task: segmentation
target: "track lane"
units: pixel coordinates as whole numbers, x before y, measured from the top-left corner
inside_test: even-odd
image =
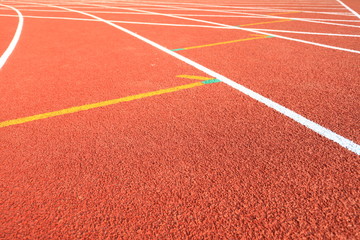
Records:
[[[252,89],[260,92],[266,96],[294,109],[330,128],[348,137],[356,142],[360,141],[358,137],[359,127],[356,121],[358,114],[358,107],[355,100],[359,96],[356,92],[357,81],[352,77],[356,67],[359,58],[356,54],[348,53],[339,53],[313,46],[306,47],[275,38],[260,40],[261,42],[252,41],[226,45],[213,48],[195,49],[179,53],[210,68],[227,75]],[[171,49],[175,49],[190,46],[194,39],[198,45],[202,38],[196,36],[207,36],[216,35],[217,30],[222,38],[234,40],[233,30],[218,30],[203,29],[204,34],[195,29],[177,29],[157,26],[149,27],[128,25],[128,28]],[[346,43],[355,47],[357,40]],[[295,93],[291,97],[287,97],[286,92]],[[329,71],[336,66],[340,70]],[[208,44],[211,40],[206,40],[202,44]],[[335,42],[344,40],[340,39],[333,38]],[[281,71],[276,71],[281,64]],[[308,59],[306,64],[302,59]],[[219,40],[218,35],[213,38]],[[278,48],[280,41],[282,48]],[[343,60],[338,61],[340,55]],[[253,68],[257,69],[254,75]],[[329,117],[335,114],[336,118]],[[262,59],[267,59],[265,64]],[[246,54],[250,52],[250,48],[252,55]],[[238,52],[242,54],[240,59]],[[289,63],[289,56],[292,57]],[[310,74],[308,69],[312,69]]]
[[[358,82],[356,76],[358,72],[357,67],[360,58],[354,56],[326,51],[320,51],[314,47],[298,48],[284,41],[272,39],[265,39],[261,43],[253,41],[244,42],[240,45],[224,45],[211,48],[196,49],[180,52],[185,56],[218,71],[224,72],[228,76],[255,91],[313,120],[356,142],[360,142],[359,135],[360,127],[357,121],[359,114],[359,106],[358,102],[359,94],[357,90]],[[248,49],[252,49],[252,55],[248,55]],[[220,60],[225,58],[229,59],[226,63]],[[238,59],[238,52],[242,53],[242,57]],[[280,43],[282,47],[278,49]]]
[[[18,17],[14,15],[14,17],[8,17],[0,16],[0,23],[1,21],[0,28],[0,33],[2,37],[0,39],[0,56],[3,54],[8,47],[16,31],[16,29],[18,22]]]
[[[42,237],[63,239],[64,237],[101,239],[110,238],[238,238],[244,237],[254,239],[266,236],[273,239],[310,237],[317,238],[351,238],[357,234],[356,214],[358,189],[357,182],[359,157],[291,121],[223,84],[217,86],[209,85],[202,88],[147,99],[76,114],[0,129],[0,149],[5,157],[0,173],[7,185],[1,192],[4,197],[3,232],[9,239],[29,237]],[[115,42],[123,40],[115,37],[120,31],[105,31],[102,25],[91,25],[94,35],[100,32]],[[85,75],[79,75],[80,82],[87,82],[87,74],[97,77],[93,69],[89,68]],[[107,87],[99,88],[99,92],[110,91],[115,81],[106,81]],[[181,67],[182,74],[201,75],[196,71]],[[126,61],[135,60],[134,53],[141,54],[137,49],[127,55]],[[92,52],[102,41],[90,34],[93,38]],[[70,87],[58,90],[62,95],[75,92]],[[77,25],[83,32],[91,23],[82,22]],[[158,73],[148,69],[148,74],[155,75],[150,81],[157,81]],[[164,81],[184,82],[190,80],[169,78]],[[136,72],[131,72],[125,80],[132,81]],[[89,99],[99,97],[94,89]],[[79,45],[74,36],[71,48]],[[157,57],[172,62],[165,54]],[[153,56],[149,46],[142,49]],[[106,54],[109,59],[114,59],[119,52],[109,57],[107,48]],[[145,66],[152,62],[143,56]],[[116,67],[108,62],[107,71]],[[164,72],[169,71],[171,65],[165,65]],[[146,85],[145,81],[138,81],[139,86]],[[132,86],[135,82],[131,82],[121,87]],[[92,56],[84,51],[81,56]],[[59,83],[67,85],[62,77]],[[17,87],[22,88],[24,83],[20,82]],[[98,56],[105,53],[99,49]]]
[[[317,133],[326,138],[337,143],[347,149],[359,155],[360,151],[360,146],[356,143],[318,124],[283,106],[267,98],[220,74],[193,61],[166,48],[161,45],[125,28],[115,24],[109,21],[88,13],[57,6],[55,7],[67,10],[91,17],[101,21],[126,33],[156,48],[197,69],[219,80],[236,89],[255,100],[260,102],[284,115],[289,118],[312,130]],[[274,34],[272,36],[292,41],[305,43],[309,44],[348,52],[357,53],[357,51],[348,49],[343,49],[336,47],[306,41],[298,39],[288,38]],[[134,9],[129,9],[134,11],[141,12],[151,13],[168,17],[204,22],[200,20],[189,18],[180,17],[168,14],[164,14]],[[213,22],[206,22],[211,24],[223,26],[229,26]],[[245,30],[249,31],[262,34],[262,32],[253,30]],[[241,31],[242,27],[238,27]]]

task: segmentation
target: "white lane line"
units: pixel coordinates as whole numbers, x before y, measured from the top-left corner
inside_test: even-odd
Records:
[[[287,2],[289,3],[273,3],[275,2],[269,3],[261,2],[257,3],[251,2],[253,3],[238,3],[222,4],[212,4],[215,6],[239,6],[245,6],[252,5],[250,6],[257,5],[255,6],[266,5],[282,5],[294,7],[294,5],[303,6],[325,6],[338,7],[338,5],[336,4],[320,4],[312,2],[310,3],[300,2],[302,3]],[[168,2],[168,4],[176,5],[185,4],[196,4],[198,3],[184,2],[185,3],[177,2]],[[110,3],[119,3],[119,1],[107,1]],[[140,2],[153,2],[151,1],[137,1]]]
[[[215,9],[197,9],[199,12],[200,10],[207,11],[216,11],[216,7],[217,8],[222,8],[231,9],[235,13],[236,10],[243,11],[249,11],[245,9],[254,9],[266,11],[267,10],[282,12],[295,11],[300,11],[304,13],[313,13],[322,14],[333,15],[346,16],[350,15],[351,16],[349,13],[345,12],[338,13],[336,12],[319,12],[294,9],[279,9],[271,7],[258,7],[260,6],[252,7],[234,7],[218,6],[209,4],[193,3],[190,5],[197,6],[202,6],[206,7],[215,8]],[[135,2],[132,2],[132,4],[136,4],[138,6],[157,6],[162,7],[159,5],[154,5],[144,4],[145,2],[143,1],[139,1]],[[146,1],[147,4],[148,3],[152,3],[169,4],[166,2],[152,1],[150,2]],[[169,7],[174,8],[174,6],[169,5],[165,5]],[[188,5],[190,4],[184,3],[180,3],[184,5]],[[139,2],[143,2],[143,4],[139,3]]]
[[[119,23],[130,24],[143,25],[162,26],[185,27],[194,27],[207,28],[218,29],[239,30],[233,28],[216,26],[206,25],[202,25],[180,24],[161,23],[149,22],[135,22],[129,21],[111,20],[107,20],[113,23]],[[323,36],[328,36],[351,37],[360,37],[360,35],[346,34],[327,33],[319,32],[309,32],[297,31],[293,31],[274,29],[269,29],[249,28],[245,29],[251,30],[271,32],[293,33],[296,34],[314,35]],[[44,19],[65,20],[82,21],[95,22],[99,22],[99,20],[87,18],[76,18],[62,17],[40,16],[36,16],[24,15],[23,18]],[[0,14],[0,17],[19,17],[16,15]],[[68,12],[67,10],[63,12]]]
[[[174,14],[172,15],[181,16],[202,17],[209,17],[228,18],[235,18],[260,19],[267,19],[271,18],[272,20],[272,17],[251,16],[239,15],[220,15],[202,14]],[[333,22],[331,21],[338,22],[345,22],[360,23],[360,20],[353,20],[337,19],[333,19],[315,18],[296,18],[298,19],[316,21],[326,21]],[[350,25],[353,26],[355,25]]]
[[[23,7],[27,8],[25,7],[33,7],[30,5],[14,5],[13,3],[13,6],[17,8]]]
[[[174,14],[172,15],[180,16],[201,17],[209,17],[230,18],[246,18],[263,19],[274,18],[270,16],[265,17],[261,16],[251,16],[251,17],[244,15],[231,15],[209,14]],[[114,14],[135,15],[154,15],[152,14],[143,13],[137,12],[131,12],[109,11],[105,11],[91,10],[93,11],[88,11],[86,12],[93,13],[101,13]],[[348,22],[359,23],[360,21],[360,20],[356,20],[334,19],[326,19],[320,18],[322,19],[306,18],[296,18],[299,19],[317,21],[325,21],[344,22]],[[51,10],[29,9],[24,9],[18,8],[19,11],[26,12],[30,11],[39,12],[50,12],[48,13],[57,12],[61,12],[61,13],[66,12],[68,11],[62,10]],[[0,10],[8,10],[5,8],[0,8]],[[236,14],[240,14],[242,13],[238,13]]]
[[[170,17],[187,20],[215,25],[224,27],[228,27],[229,29],[233,29],[242,30],[254,33],[265,35],[270,35],[279,38],[292,41],[303,43],[316,46],[347,52],[355,53],[360,54],[360,51],[351,49],[338,47],[309,41],[304,40],[295,38],[287,37],[281,35],[275,34],[270,34],[264,31],[260,31],[248,29],[249,28],[240,27],[236,27],[229,25],[219,23],[215,22],[197,19],[185,17],[178,16],[170,14],[161,13],[135,9],[131,8],[120,8],[120,9],[136,11],[138,12],[151,13],[155,15],[158,15]],[[94,6],[98,6],[105,7],[107,6],[101,5],[96,5],[92,4]],[[119,9],[118,7],[114,7],[108,6],[108,8],[115,8]],[[90,5],[88,4],[83,4],[86,5]]]
[[[238,14],[250,16],[254,16],[271,18],[276,19],[290,19],[290,17],[286,17],[271,15],[257,14],[253,13],[239,12],[230,11],[222,10],[214,10],[204,9],[181,7],[176,7],[177,8],[181,10],[201,11],[208,12],[218,12],[223,13]],[[354,25],[336,23],[332,23],[320,21],[317,21],[307,20],[303,18],[297,18],[291,17],[291,19],[302,22],[308,22],[312,23],[329,25],[340,26],[358,28],[360,28],[360,26]],[[134,5],[138,6],[143,4],[134,3]],[[85,5],[90,5],[94,6],[94,4],[82,4]],[[166,7],[166,5],[155,5],[157,6],[161,6]],[[106,7],[102,5],[97,5],[95,6],[99,6]],[[111,6],[107,6],[108,8],[112,8]],[[126,8],[120,8],[123,9],[128,9]],[[170,14],[168,15],[172,15],[174,14]],[[174,7],[172,7],[172,8],[176,8]],[[203,5],[205,4],[200,4]]]
[[[83,21],[100,22],[97,20],[93,19],[77,18],[61,17],[43,16],[39,16],[23,15],[24,18],[44,19],[48,19],[63,20],[73,20]],[[1,17],[18,17],[18,15],[2,14],[0,14]]]
[[[223,13],[240,14],[250,16],[264,17],[268,18],[281,19],[288,19],[290,18],[280,16],[270,15],[256,14],[252,13],[227,11],[223,10],[216,10],[202,9],[192,8],[176,7],[180,10],[202,11],[218,12]],[[294,18],[292,17],[291,19],[303,22],[310,22],[320,24],[321,24],[350,27],[356,28],[360,28],[360,26],[354,25],[335,23],[319,21],[315,21],[307,19],[301,18]],[[115,8],[119,9],[118,7],[107,6],[99,5],[95,5],[95,6],[106,7],[111,8]],[[133,5],[140,6],[147,5],[147,4],[132,3]],[[158,6],[165,7],[168,5],[152,5],[154,6]],[[84,4],[82,5],[87,5],[94,6],[94,5],[95,4]],[[209,5],[202,4],[198,4],[196,5],[202,5],[207,6]],[[174,16],[177,14],[170,14]],[[127,8],[120,8],[120,9],[126,9]],[[174,8],[176,8],[175,7],[171,7]]]
[[[18,10],[21,10],[23,12],[47,12],[51,13],[56,12],[60,12],[62,13],[67,12],[69,11],[61,10],[52,10],[34,9],[26,9],[18,8]],[[145,15],[141,13],[127,12],[115,12],[105,11],[91,10],[86,12],[97,13],[101,13],[118,14],[123,14],[140,15]],[[5,8],[4,8],[0,8],[0,10],[9,10]]]
[[[246,29],[253,30],[261,31],[272,32],[277,32],[288,33],[301,34],[310,35],[327,36],[331,36],[348,37],[360,37],[360,35],[344,34],[328,33],[312,32],[294,31],[283,30],[273,29],[264,29],[252,28],[248,28]]]
[[[349,13],[345,12],[321,12],[309,11],[305,11],[294,9],[294,11],[298,11],[302,13],[316,14],[327,15],[342,16],[351,17],[353,16]],[[276,9],[272,9],[268,8],[270,9],[260,9],[256,11],[252,10],[244,10],[246,9],[240,10],[230,10],[233,12],[287,12],[292,10],[290,9],[284,10]]]
[[[15,8],[14,7],[1,4],[0,5],[1,6],[3,6],[9,8],[13,10],[17,13],[19,19],[17,28],[13,38],[11,42],[3,54],[1,55],[0,60],[0,71],[14,50],[20,38],[21,33],[23,28],[24,19],[23,16],[20,11]]]
[[[235,14],[238,13],[238,14],[247,13],[256,13],[263,14],[265,17],[266,15],[264,14],[277,13],[282,12],[286,12],[288,11],[270,10],[247,10],[243,9],[245,10],[228,10]],[[348,17],[353,17],[350,13],[340,14],[331,14],[323,12],[313,12],[310,14],[317,14],[328,15],[332,15]],[[215,11],[217,12],[219,10],[213,10],[207,9],[202,11],[215,12]],[[162,9],[150,9],[149,7],[149,10],[164,10]],[[176,10],[180,10],[178,9],[170,9],[170,8],[168,9],[172,11]],[[147,8],[139,8],[137,9],[142,9],[147,10]],[[309,13],[303,11],[300,13]],[[189,10],[192,11],[199,11],[197,10]],[[221,11],[225,11],[227,10],[223,10]]]
[[[220,8],[237,9],[241,9],[264,8],[273,7],[275,6],[262,6],[258,4],[253,4],[253,6],[232,6],[220,5],[208,4],[209,7],[216,8]],[[276,6],[276,8],[282,9],[285,8],[291,8],[310,9],[324,9],[339,10],[343,10],[343,8],[337,5],[333,7],[312,6]],[[187,5],[187,6],[191,5],[196,6],[196,5],[200,5],[202,3],[185,3],[187,2],[174,4],[170,2],[150,1],[132,1],[132,3],[147,3],[147,6],[151,7],[153,3],[165,3],[169,5],[170,6],[183,5]]]
[[[181,24],[174,24],[164,23],[144,22],[135,22],[129,21],[111,20],[107,20],[114,23],[134,24],[139,25],[165,26],[184,27],[198,27],[202,28],[223,29],[230,29],[226,27],[213,26],[209,25],[201,25]],[[43,19],[65,20],[82,21],[95,22],[99,22],[101,21],[95,19],[77,18],[61,17],[41,16],[31,16],[25,15],[24,18]],[[0,14],[0,17],[17,17],[19,16],[15,15]]]
[[[226,84],[238,90],[244,94],[256,100],[277,111],[295,121],[310,129],[324,137],[357,154],[360,155],[360,145],[359,145],[352,141],[339,135],[332,131],[308,119],[285,107],[253,91],[216,72],[207,68],[204,66],[164,47],[146,38],[123,27],[117,25],[106,20],[91,14],[84,12],[80,11],[57,6],[52,6],[85,15],[103,22],[120,30],[131,35],[136,38],[143,41],[156,48],[201,71],[211,76],[220,80]]]
[[[339,0],[335,0],[338,2],[348,10],[352,13],[358,18],[360,19],[360,15],[354,10],[352,9],[341,1]]]
[[[338,5],[336,4],[320,4],[312,2],[306,3],[302,2],[298,3],[291,2],[287,3],[273,3],[275,2],[270,3],[266,3],[262,2],[258,3],[255,3],[251,3],[228,4],[212,4],[212,6],[217,7],[234,7],[238,6],[242,7],[243,6],[266,6],[271,5],[269,6],[277,5],[281,6],[282,5],[286,5],[281,7],[288,7],[286,6],[293,7],[297,7],[295,6],[302,7],[338,7]],[[167,4],[172,5],[196,5],[200,3],[196,2],[198,3],[184,2],[167,2]],[[138,2],[153,3],[157,3],[154,1],[136,1]],[[117,1],[107,1],[110,3],[114,3],[118,4],[121,2]]]

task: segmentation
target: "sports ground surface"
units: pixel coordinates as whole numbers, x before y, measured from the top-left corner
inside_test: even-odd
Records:
[[[185,0],[33,1],[0,1],[0,239],[360,239],[359,211],[360,95],[360,2],[356,0]]]

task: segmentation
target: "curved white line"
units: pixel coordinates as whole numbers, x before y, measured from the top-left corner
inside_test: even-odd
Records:
[[[293,120],[317,133],[322,136],[334,142],[356,154],[360,156],[360,145],[322,126],[279,104],[273,101],[230,79],[198,63],[183,56],[164,47],[159,44],[152,41],[140,35],[125,28],[115,24],[107,20],[91,14],[81,11],[59,6],[54,5],[42,4],[38,4],[41,5],[49,6],[74,12],[96,19],[103,22],[124,32],[140,40],[141,40],[158,49],[199,70],[211,76],[220,80],[226,84],[236,89],[255,100],[262,103],[267,106],[275,110]]]
[[[0,58],[0,69],[2,68],[14,50],[20,38],[21,33],[23,28],[24,18],[20,11],[17,9],[11,6],[4,5],[0,4],[0,6],[3,6],[9,8],[13,10],[18,14],[19,20],[17,28],[13,38],[7,49],[5,51]]]

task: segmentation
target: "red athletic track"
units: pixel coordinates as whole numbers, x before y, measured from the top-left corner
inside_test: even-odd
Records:
[[[76,113],[0,128],[0,239],[359,239],[359,156],[223,83],[207,85]],[[97,102],[183,85],[198,81],[175,77],[179,75],[207,76],[202,72],[131,36],[104,23],[55,19],[37,19],[25,17],[24,27],[19,43],[0,73],[0,122]],[[274,38],[255,40],[177,52],[247,87],[359,144],[359,74],[360,58],[358,54]],[[244,31],[206,28],[118,24],[170,49],[248,38],[251,33]],[[261,28],[360,35],[360,29],[293,21],[254,26]],[[278,33],[281,35],[360,51],[359,38]],[[207,25],[202,23],[162,16],[99,14],[93,13],[106,19],[132,21]],[[17,17],[0,17],[0,43],[0,56],[10,42],[17,26]],[[242,18],[190,17],[231,25],[272,21],[268,19]],[[20,11],[25,15],[90,18],[77,13]],[[251,1],[196,0],[192,1],[207,4],[243,4]],[[272,5],[272,1],[256,0],[249,6]],[[342,1],[356,10],[360,10],[357,1]],[[300,1],[279,0],[276,2],[301,6]],[[338,5],[335,0],[323,0],[324,4]],[[301,13],[278,16],[306,17]],[[120,7],[120,2],[102,4]],[[333,17],[314,14],[314,18]],[[23,3],[6,3],[15,7]],[[11,12],[0,10],[0,15]]]

